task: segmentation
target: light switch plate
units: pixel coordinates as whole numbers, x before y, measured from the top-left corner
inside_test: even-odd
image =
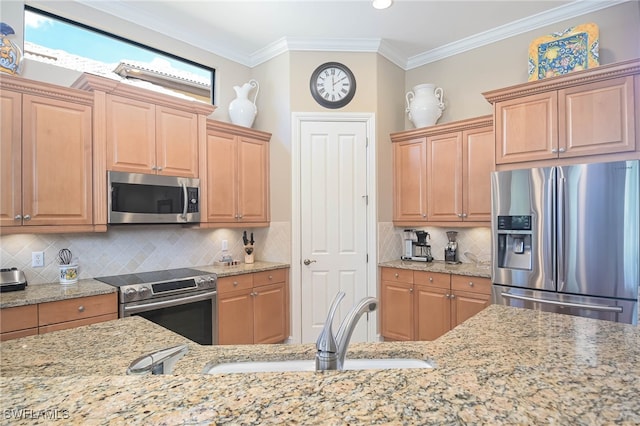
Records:
[[[44,265],[44,252],[40,251],[38,252],[32,252],[32,267],[43,267]]]
[[[228,250],[228,240],[222,240],[221,247],[222,245],[222,250]]]

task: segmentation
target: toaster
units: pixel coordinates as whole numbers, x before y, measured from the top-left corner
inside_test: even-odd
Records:
[[[2,268],[0,271],[0,292],[4,292],[24,290],[27,285],[27,281],[24,272],[20,271],[16,268]]]

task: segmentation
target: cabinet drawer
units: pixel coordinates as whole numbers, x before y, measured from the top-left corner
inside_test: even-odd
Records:
[[[485,294],[487,295],[491,294],[491,280],[487,278],[467,276],[455,275],[451,275],[451,287],[453,291],[465,291],[469,292]]]
[[[275,270],[271,270],[262,272],[258,272],[253,274],[253,281],[254,287],[272,284],[277,283],[284,282],[286,278],[286,269],[279,269]]]
[[[441,288],[446,289],[450,289],[450,274],[445,273],[441,273],[421,271],[414,271],[414,282],[417,284],[421,284]]]
[[[29,305],[0,309],[0,333],[4,333],[33,328],[38,326],[38,318],[37,305]]]
[[[101,295],[70,299],[60,301],[41,303],[38,308],[38,320],[39,326],[45,326],[51,324],[78,320],[91,317],[116,313],[117,315],[117,295],[115,293]]]
[[[109,314],[102,315],[76,320],[70,321],[43,326],[39,327],[38,334],[44,334],[50,332],[74,328],[87,325],[118,319],[118,313],[111,313]]]
[[[244,274],[240,275],[219,278],[217,282],[217,290],[219,294],[229,293],[234,291],[250,289],[253,287],[253,274]]]
[[[39,334],[38,333],[38,327],[21,330],[4,333],[0,333],[0,341],[5,341],[25,337]]]
[[[399,282],[410,283],[414,283],[414,271],[410,270],[394,268],[382,268],[381,275],[383,281]]]

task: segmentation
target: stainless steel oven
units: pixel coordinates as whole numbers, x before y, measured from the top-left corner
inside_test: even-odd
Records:
[[[216,274],[188,268],[101,277],[95,279],[119,288],[119,318],[138,315],[181,335],[199,344],[210,345],[217,343],[217,278]]]

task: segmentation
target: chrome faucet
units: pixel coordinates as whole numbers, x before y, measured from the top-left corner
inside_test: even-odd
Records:
[[[350,340],[358,321],[363,314],[375,311],[378,304],[378,300],[372,297],[367,297],[360,300],[349,312],[342,322],[338,331],[337,337],[333,335],[332,326],[333,320],[339,304],[346,294],[341,291],[335,297],[330,307],[326,321],[317,341],[316,366],[316,371],[333,370],[343,370],[344,362]]]
[[[177,346],[164,349],[139,357],[130,364],[127,370],[127,375],[141,375],[150,374],[154,375],[165,374],[171,374],[175,364],[178,360],[188,352],[188,345],[179,345]]]

